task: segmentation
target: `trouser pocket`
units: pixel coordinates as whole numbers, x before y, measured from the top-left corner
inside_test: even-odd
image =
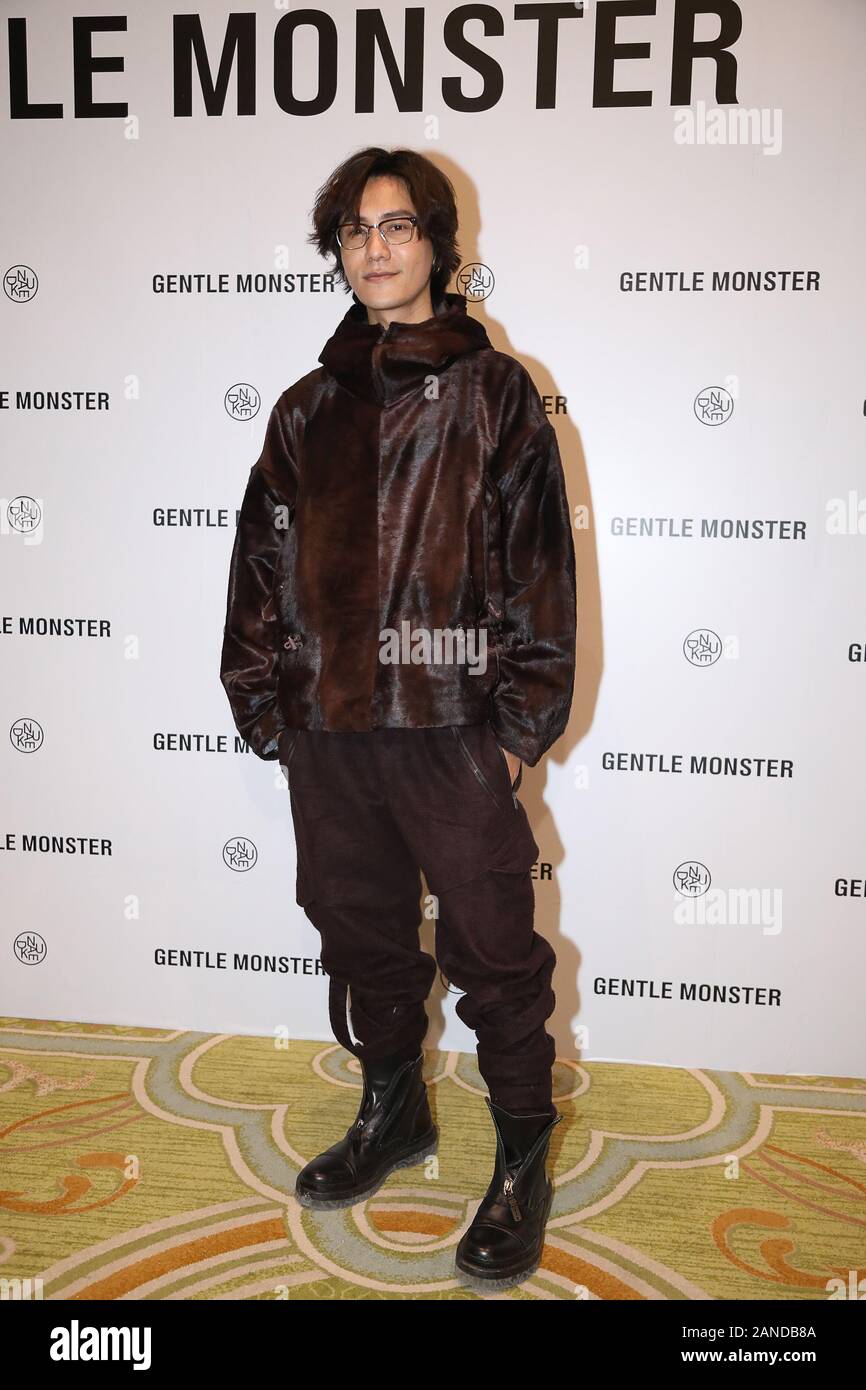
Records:
[[[476,779],[498,806],[500,799],[491,784],[489,779],[468,747],[464,734],[460,726],[451,726],[453,735],[463,756]]]
[[[494,735],[491,726],[487,723],[479,726],[451,726],[451,730],[468,765],[477,781],[487,792],[498,807],[506,804],[509,797],[516,803],[516,792],[522,780],[523,767],[522,762],[513,784],[505,755]],[[477,754],[469,747],[469,738],[474,738],[474,734],[468,734],[468,729],[483,731]]]
[[[523,763],[520,762],[517,775],[513,783],[511,781],[511,773],[503,750],[488,724],[487,728],[495,745],[500,758],[504,765],[511,793],[515,794],[522,780],[523,770]]]

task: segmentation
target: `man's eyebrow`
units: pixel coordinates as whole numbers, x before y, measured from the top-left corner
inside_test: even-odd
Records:
[[[400,209],[382,213],[379,220],[389,217],[398,216],[413,216],[415,214],[405,209]],[[359,215],[357,220],[365,223],[365,219]]]

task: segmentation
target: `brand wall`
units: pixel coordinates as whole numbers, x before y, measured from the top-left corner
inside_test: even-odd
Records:
[[[528,16],[494,4],[483,21],[447,4],[292,10],[270,4],[209,5],[177,15],[164,1],[133,7],[24,1],[0,31],[3,106],[2,515],[2,1001],[5,1014],[331,1040],[318,935],[295,901],[295,852],[287,787],[277,764],[260,762],[237,741],[218,673],[228,566],[238,506],[274,400],[308,370],[350,303],[306,241],[314,193],[340,159],[366,144],[419,148],[450,175],[459,196],[463,265],[454,280],[496,345],[531,371],[557,432],[574,513],[578,572],[578,666],[571,725],[520,788],[542,854],[535,869],[538,928],[557,948],[555,1036],[559,1055],[781,1072],[863,1074],[866,482],[864,470],[863,90],[866,8],[856,0],[748,0],[696,16],[689,4],[546,6]],[[446,980],[431,994],[428,1045],[473,1050]],[[421,945],[432,952],[433,920],[421,921]]]

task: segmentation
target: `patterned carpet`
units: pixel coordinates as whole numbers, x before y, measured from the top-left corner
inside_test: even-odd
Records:
[[[495,1143],[474,1054],[427,1052],[425,1070],[440,1136],[438,1156],[394,1173],[374,1197],[348,1210],[315,1213],[299,1207],[291,1195],[297,1168],[344,1133],[357,1113],[361,1086],[358,1062],[335,1044],[0,1018],[0,1278],[41,1278],[44,1299],[274,1299],[435,1298],[657,1300],[827,1300],[829,1281],[866,1277],[866,1083],[863,1079],[773,1076],[597,1063],[557,1062],[554,1100],[567,1117],[553,1132],[550,1163],[556,1191],[542,1264],[522,1286],[485,1295],[462,1285],[453,1267],[455,1247],[490,1179]]]

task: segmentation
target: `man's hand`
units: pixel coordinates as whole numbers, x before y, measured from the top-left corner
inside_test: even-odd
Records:
[[[508,767],[512,787],[518,774],[521,764],[521,760],[514,755],[498,745],[505,758]]]

